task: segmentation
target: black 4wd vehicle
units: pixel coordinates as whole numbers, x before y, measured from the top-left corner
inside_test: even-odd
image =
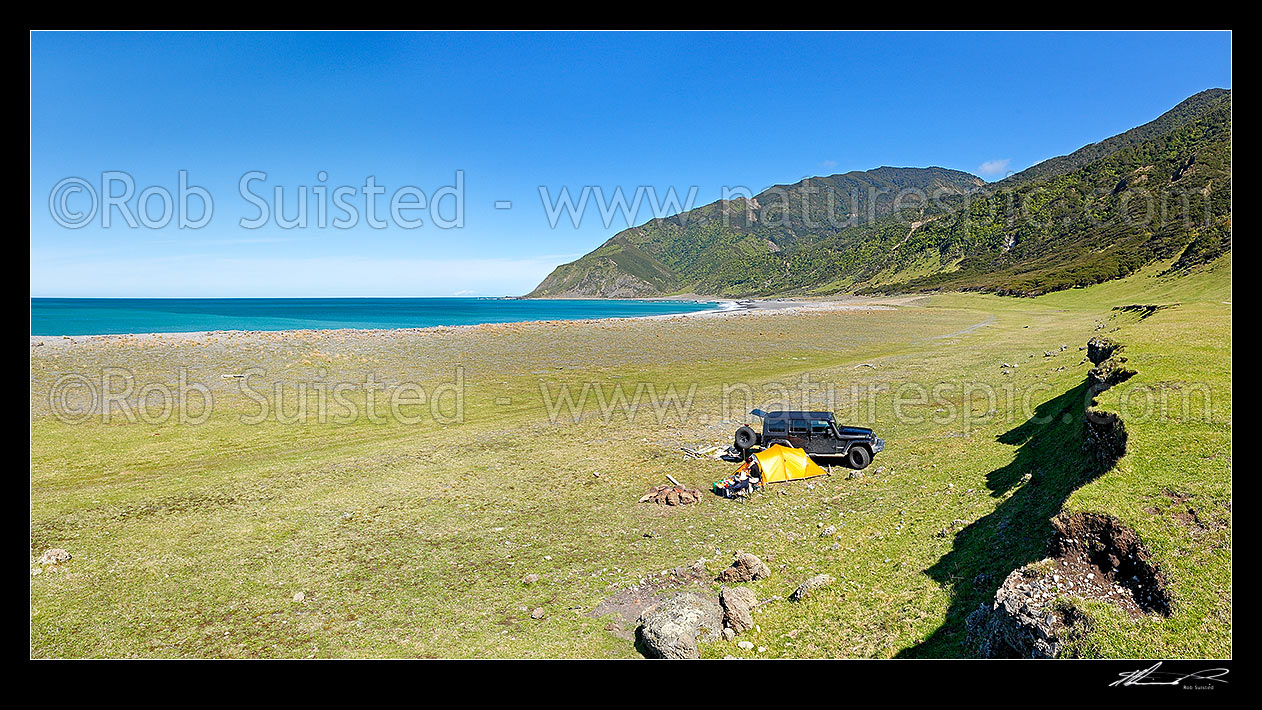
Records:
[[[735,433],[734,444],[741,452],[742,458],[747,457],[750,451],[757,448],[768,448],[775,444],[804,449],[813,459],[841,459],[852,468],[863,469],[871,463],[873,456],[883,450],[885,441],[875,436],[872,429],[838,425],[832,412],[786,411],[765,412],[756,408],[750,413],[763,419],[763,431],[760,435],[748,426],[742,426]]]

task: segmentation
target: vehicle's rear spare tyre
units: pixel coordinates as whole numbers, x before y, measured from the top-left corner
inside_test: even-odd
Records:
[[[734,441],[735,447],[742,451],[747,451],[755,445],[757,436],[754,430],[748,426],[742,426],[735,432]]]
[[[872,457],[869,451],[864,446],[852,446],[847,455],[847,460],[851,468],[856,469],[863,469],[870,464]]]

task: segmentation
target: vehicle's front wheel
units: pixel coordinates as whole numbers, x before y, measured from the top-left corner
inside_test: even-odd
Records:
[[[851,468],[858,470],[866,468],[870,463],[872,459],[871,453],[864,446],[853,446],[849,451],[847,455],[848,462]]]

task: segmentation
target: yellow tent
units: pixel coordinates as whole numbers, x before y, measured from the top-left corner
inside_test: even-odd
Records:
[[[781,482],[809,478],[826,474],[826,471],[813,462],[803,449],[786,447],[778,444],[753,455],[763,483]]]

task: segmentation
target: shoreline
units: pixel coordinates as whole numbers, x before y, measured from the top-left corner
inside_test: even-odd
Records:
[[[626,316],[611,316],[599,318],[508,321],[453,325],[443,325],[391,328],[345,328],[254,330],[231,329],[219,330],[69,335],[30,335],[30,347],[59,343],[97,342],[121,339],[162,339],[179,340],[204,338],[212,336],[266,336],[289,337],[296,335],[346,334],[353,333],[378,335],[382,334],[455,331],[459,332],[510,326],[552,326],[572,324],[596,324],[613,322],[774,315],[791,315],[807,312],[893,310],[897,299],[886,298],[879,301],[856,299],[819,301],[804,299],[772,299],[714,300],[715,308],[681,313]],[[637,299],[638,300],[699,300],[677,298]]]

